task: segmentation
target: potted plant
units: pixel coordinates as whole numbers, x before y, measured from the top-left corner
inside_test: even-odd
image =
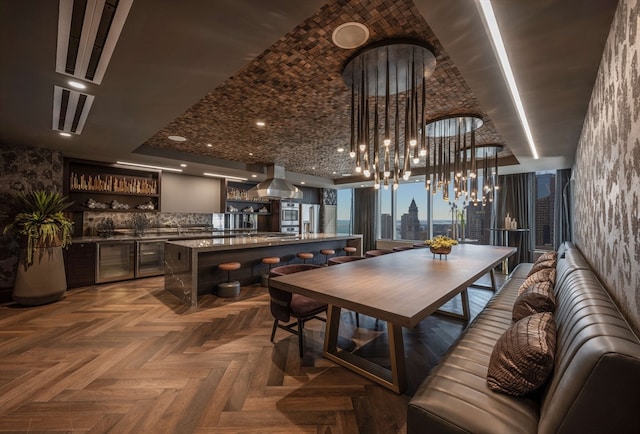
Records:
[[[71,204],[66,198],[55,192],[41,191],[32,191],[5,196],[0,204],[0,217],[4,228],[3,233],[18,240],[21,245],[20,259],[12,296],[17,303],[29,305],[40,305],[58,300],[66,290],[66,279],[62,249],[71,243],[73,224],[63,213]]]

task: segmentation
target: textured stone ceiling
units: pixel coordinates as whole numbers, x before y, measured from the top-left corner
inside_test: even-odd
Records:
[[[332,1],[284,36],[272,46],[149,139],[145,144],[150,147],[168,149],[226,160],[266,165],[275,163],[283,165],[288,171],[334,179],[353,172],[353,162],[348,156],[337,152],[338,145],[348,147],[351,93],[341,77],[344,66],[357,50],[344,50],[334,45],[330,37],[334,29],[345,22],[354,21],[365,24],[370,32],[369,44],[396,38],[422,41],[432,47],[437,61],[434,73],[427,81],[427,120],[447,115],[473,113],[482,116],[484,124],[476,133],[477,144],[504,142],[427,24],[411,0]],[[188,138],[186,142],[174,142],[166,138],[171,135],[179,135]],[[266,121],[266,127],[260,128],[254,124],[258,120]]]

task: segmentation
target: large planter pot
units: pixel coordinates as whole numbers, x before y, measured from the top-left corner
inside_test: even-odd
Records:
[[[17,272],[12,296],[15,302],[24,305],[35,306],[54,302],[60,299],[64,294],[67,288],[62,247],[35,248],[33,264],[25,270],[24,263],[24,251],[21,257]]]

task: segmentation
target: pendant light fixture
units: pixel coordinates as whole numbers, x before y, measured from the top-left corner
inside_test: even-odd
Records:
[[[351,91],[350,157],[354,160],[354,171],[368,178],[373,174],[375,188],[392,186],[395,190],[398,186],[400,176],[408,180],[412,167],[419,163],[420,158],[428,155],[423,125],[426,103],[425,80],[433,73],[436,63],[435,56],[427,47],[416,43],[393,43],[380,44],[363,50],[348,62],[343,73],[343,79]]]

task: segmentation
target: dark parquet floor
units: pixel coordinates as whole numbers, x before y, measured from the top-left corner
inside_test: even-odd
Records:
[[[272,322],[266,289],[258,285],[243,287],[239,298],[221,299],[211,295],[201,296],[199,308],[188,308],[163,290],[163,277],[157,277],[69,290],[63,300],[49,305],[27,308],[12,303],[0,305],[0,432],[25,433],[343,433],[405,433],[406,406],[415,389],[464,329],[462,321],[434,314],[413,329],[404,331],[410,389],[400,396],[322,358],[323,322],[311,320],[305,329],[306,351],[303,359],[298,358],[297,337],[279,329],[274,345],[269,340]],[[343,312],[342,342],[384,365],[388,363],[384,323],[360,315],[360,327],[356,329],[354,313]],[[473,316],[483,308],[493,292],[481,289],[469,289]],[[460,309],[458,297],[445,306],[450,309]]]

